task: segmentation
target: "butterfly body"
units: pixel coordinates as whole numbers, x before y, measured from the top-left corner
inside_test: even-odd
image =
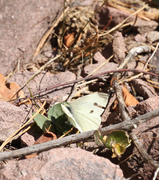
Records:
[[[101,119],[100,115],[102,114],[104,110],[102,107],[105,107],[107,103],[109,95],[105,93],[102,93],[98,92],[85,96],[84,96],[73,101],[69,104],[70,103],[65,102],[61,104],[61,107],[64,113],[66,114],[67,118],[73,126],[77,128],[80,132],[83,132],[98,129],[101,123]]]

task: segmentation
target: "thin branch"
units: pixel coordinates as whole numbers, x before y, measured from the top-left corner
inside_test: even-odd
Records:
[[[157,168],[159,168],[159,163],[151,158],[149,154],[148,154],[142,146],[141,142],[139,141],[136,135],[132,132],[131,134],[130,132],[130,136],[133,140],[133,142],[141,155],[145,161],[146,162],[148,163],[156,169]]]
[[[157,176],[159,171],[159,167],[158,167],[155,172],[154,175],[153,180],[156,180],[157,178]]]
[[[54,61],[58,59],[61,55],[57,55],[57,56],[53,58],[50,60],[39,69],[27,82],[19,89],[18,89],[11,99],[20,91],[33,79],[42,71],[50,64]]]
[[[148,53],[152,51],[150,50],[152,50],[150,46],[146,45],[147,46],[140,46],[132,48],[126,57],[121,64],[117,69],[121,69],[125,68],[127,63],[133,58],[142,53]]]
[[[75,83],[71,93],[68,98],[67,101],[68,102],[70,102],[72,98],[73,98],[77,91],[77,87],[78,85],[79,84]],[[77,77],[78,80],[81,74],[81,66],[79,66],[76,77]]]
[[[111,32],[117,31],[115,30],[119,29],[122,25],[124,25],[125,22],[129,19],[131,19],[129,18],[135,15],[142,10],[147,6],[147,4],[145,5],[141,8],[135,12],[125,19],[120,23],[114,27],[110,30],[105,33],[99,35],[102,36],[112,33]]]
[[[88,77],[83,78],[79,79],[64,83],[58,84],[48,87],[44,89],[42,89],[36,92],[35,92],[31,94],[35,97],[40,95],[38,94],[48,91],[52,91],[60,87],[66,88],[66,87],[70,86],[75,83],[79,82],[84,81],[95,79],[101,79],[101,76],[105,76],[105,75],[117,72],[130,72],[128,71],[136,72],[140,73],[149,74],[153,76],[155,76],[159,78],[159,75],[151,72],[141,71],[143,70],[131,69],[121,69],[117,70],[113,70],[100,73],[99,74]],[[28,98],[32,98],[29,95],[24,98],[18,99],[18,101],[21,100]],[[17,101],[14,101],[14,103],[17,103]],[[21,87],[20,91],[22,89]]]
[[[130,120],[130,118],[126,110],[127,106],[126,108],[125,100],[124,102],[122,91],[121,88],[117,79],[118,79],[118,75],[119,75],[118,73],[114,73],[112,80],[112,84],[115,90],[118,102],[119,111],[121,115],[123,121],[128,120]]]
[[[50,150],[50,149],[62,146],[70,145],[68,144],[72,143],[76,143],[81,141],[85,141],[88,139],[93,137],[93,135],[94,131],[89,131],[83,133],[75,134],[59,139],[50,141],[43,143],[30,146],[16,150],[5,152],[0,153],[0,161],[10,159],[19,157],[30,154],[34,153],[38,153],[44,151]],[[159,116],[159,109],[158,109],[145,114],[135,118],[132,120],[127,120],[122,122],[118,124],[112,125],[109,126],[101,129],[101,133],[103,134],[107,134],[115,130],[122,130],[126,131],[129,130],[134,129],[135,125],[138,125],[143,123],[149,120],[158,116]]]
[[[157,45],[154,51],[150,57],[147,61],[143,70],[147,70],[146,69],[148,65],[148,64],[155,54],[159,46],[159,43],[157,43]]]
[[[25,126],[26,128],[26,124],[27,126],[29,122],[30,123],[34,118],[44,107],[46,103],[45,101],[43,104],[33,116],[21,127],[9,137],[4,141],[0,147],[0,152],[4,147],[4,146],[10,142],[17,137],[19,137],[19,134],[22,134],[24,132],[20,132]],[[24,131],[25,133],[25,130]]]

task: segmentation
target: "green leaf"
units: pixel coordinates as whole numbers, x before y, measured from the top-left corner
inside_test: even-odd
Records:
[[[72,125],[68,124],[67,121],[66,115],[64,113],[61,108],[61,103],[59,103],[55,105],[50,108],[48,112],[48,117],[51,121],[53,123],[54,131],[55,132],[59,135],[63,134],[69,130],[71,129]]]
[[[49,109],[48,114],[48,119],[46,116],[39,114],[38,113],[34,119],[36,123],[45,133],[46,129],[48,129],[48,130],[53,132],[57,134],[55,135],[61,135],[65,133],[66,132],[71,129],[72,125],[71,125],[67,123],[66,124],[67,119],[65,114],[64,113],[61,108],[61,103],[59,103],[55,105]],[[34,112],[33,114],[35,114]]]
[[[112,146],[112,153],[113,151],[112,158],[119,157],[121,157],[122,153],[123,155],[126,149],[126,147],[121,144],[117,143],[113,143]]]
[[[129,138],[127,133],[123,131],[115,131],[111,132],[108,136],[106,140],[105,146],[110,149],[112,149],[113,154],[112,156],[113,158],[117,156],[119,157],[125,152],[126,148],[130,146],[131,144],[131,140]]]
[[[48,118],[51,119],[53,117],[56,119],[63,115],[64,113],[61,108],[61,103],[59,103],[55,105],[50,108],[48,112]]]
[[[45,115],[37,114],[34,119],[37,125],[45,132],[47,128],[49,131],[52,125],[51,119],[50,121],[47,117],[43,116]],[[35,114],[34,112],[33,114]]]

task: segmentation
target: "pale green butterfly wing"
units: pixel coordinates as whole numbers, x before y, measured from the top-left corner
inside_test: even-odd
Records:
[[[105,93],[99,93],[98,92],[80,98],[74,101],[69,104],[65,102],[62,104],[61,105],[62,109],[67,116],[67,117],[71,124],[77,128],[80,132],[84,132],[86,131],[98,129],[101,123],[101,119],[100,115],[103,113],[104,109],[100,107],[105,107],[107,104],[109,95]]]
[[[77,125],[75,118],[73,116],[72,111],[72,107],[70,106],[71,105],[66,102],[65,101],[62,105],[61,103],[61,107],[63,111],[67,116],[67,118],[72,125],[77,128],[78,127],[78,123]]]

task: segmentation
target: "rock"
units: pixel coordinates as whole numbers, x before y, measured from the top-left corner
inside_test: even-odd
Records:
[[[139,18],[138,17],[136,24],[135,22],[134,28],[141,34],[146,33],[152,31],[156,29],[158,25],[159,24],[155,21],[150,20],[150,21],[143,20]]]
[[[94,55],[94,60],[101,64],[102,63],[107,60],[105,58],[98,50]]]
[[[158,137],[159,131],[158,125],[159,119],[159,117],[156,117],[138,126],[137,128],[133,129],[133,133],[137,136],[143,147],[149,155],[152,158],[156,161],[159,161],[159,155],[158,157],[159,147],[159,141],[157,137]],[[147,180],[152,179],[152,178],[154,174],[154,170],[152,166],[148,163],[144,163],[143,159],[142,159],[140,154],[138,153],[136,148],[134,148],[132,153],[135,156],[127,160],[126,164],[124,163],[127,168],[123,169],[125,173],[128,169],[132,169],[134,172],[131,174],[138,173],[139,173],[141,177],[145,180]],[[153,110],[158,109],[159,105],[159,96],[155,96],[157,97],[148,98],[147,100],[141,102],[134,107],[133,113],[136,117],[137,116],[144,114]],[[133,107],[128,107],[129,112],[131,111],[132,113],[132,110],[129,110]],[[157,177],[159,178],[159,173]]]
[[[153,110],[158,109],[159,105],[159,96],[156,96],[149,98],[146,100],[141,102],[134,107],[134,109],[138,112],[138,116],[140,114],[141,115],[145,113],[149,112]]]
[[[112,36],[114,36],[113,45],[112,43],[113,51],[114,59],[115,63],[116,63],[120,64],[123,60],[124,62],[126,50],[125,45],[124,39],[121,32],[117,32]]]
[[[40,153],[39,155],[33,158],[20,160],[19,161],[13,160],[8,161],[0,171],[1,176],[3,176],[7,179],[14,180],[12,179],[22,180],[20,179],[27,180],[43,179],[47,180],[50,179],[59,180],[57,179],[66,180],[64,179],[75,180],[73,179],[79,180],[83,179],[88,180],[100,179],[101,180],[119,180],[123,178],[123,174],[118,165],[112,164],[108,159],[96,156],[91,153],[86,151],[79,148],[57,148],[44,152]]]
[[[151,32],[148,32],[147,36],[147,40],[150,44],[150,41],[152,43],[156,41],[159,41],[159,32],[157,31],[150,31]]]
[[[107,71],[116,70],[116,69],[118,65],[117,64],[112,62],[109,62],[105,64],[100,68],[99,68],[102,63],[92,64],[87,65],[84,69],[85,73],[88,74],[92,73],[94,70],[99,69],[92,74],[95,75],[99,73],[106,72]]]
[[[146,35],[144,34],[140,35],[142,34],[138,34],[134,37],[135,41],[136,41],[140,43],[145,43],[146,41],[146,36],[145,38]]]
[[[2,1],[1,4],[0,24],[1,22],[0,35],[1,42],[0,45],[0,55],[1,53],[0,62],[0,67],[2,75],[7,75],[8,73],[13,72],[18,65],[22,68],[31,60],[35,52],[37,45],[39,41],[50,25],[51,22],[56,18],[57,14],[60,10],[62,11],[61,5],[63,2],[63,0],[55,1],[57,0],[45,0],[47,1],[39,0],[38,2],[30,0],[26,1],[15,0],[14,2],[11,0],[6,1]],[[19,60],[19,64],[18,63]]]
[[[111,16],[113,17],[111,22],[110,26],[113,27],[116,25],[117,25],[127,18],[127,17],[131,15],[121,10],[116,9],[112,7],[104,6],[103,6],[99,12],[100,15],[101,13],[103,17],[107,17],[104,22],[103,20],[102,22],[102,19],[100,18],[98,18],[100,24],[101,22],[101,25],[99,25],[103,27],[104,25],[102,26],[102,24],[105,24],[106,26],[107,22],[108,24],[109,18],[107,18]],[[132,28],[141,34],[142,33],[146,33],[154,30],[158,27],[158,23],[154,21],[150,20],[151,21],[142,20],[144,19],[137,18],[137,22],[135,24]],[[129,22],[131,22],[135,21],[135,16],[131,17],[127,20],[127,24]]]
[[[61,72],[57,74],[52,74],[49,72],[42,72],[39,74],[32,80],[28,83],[28,87],[29,87],[31,92],[33,93],[38,92],[38,91],[55,85],[64,83],[75,80],[75,74],[71,72],[67,71],[63,72]],[[44,97],[47,97],[48,101],[50,98],[52,103],[53,102],[60,100],[63,100],[63,97],[67,95],[68,95],[69,91],[70,93],[71,87],[67,87],[69,88],[64,88],[60,90],[56,91],[55,89],[55,88],[50,89],[51,93],[48,94]],[[14,82],[18,82],[19,85],[22,86],[34,75],[34,72],[21,72],[14,74],[10,79],[10,81]],[[25,95],[29,94],[28,88],[26,86],[23,90],[25,94]],[[53,91],[54,89],[55,91]]]
[[[100,52],[96,52],[94,56],[94,60],[98,62],[94,64],[91,64],[87,65],[84,69],[85,73],[88,74],[93,73],[91,72],[96,71],[91,75],[96,75],[96,74],[108,71],[115,70],[116,70],[117,66],[118,66],[117,64],[113,62],[109,62],[105,63],[107,60]],[[103,65],[103,66],[100,65],[104,64]]]
[[[7,102],[2,102],[4,101],[0,102],[0,142],[3,141],[4,141],[12,134],[17,131],[26,120],[25,118],[26,118],[28,113],[24,108],[20,107],[18,107]]]
[[[144,99],[146,99],[152,97],[157,96],[157,94],[152,86],[148,85],[148,83],[140,79],[135,79],[131,81],[132,84],[137,94],[138,95],[144,97]]]

